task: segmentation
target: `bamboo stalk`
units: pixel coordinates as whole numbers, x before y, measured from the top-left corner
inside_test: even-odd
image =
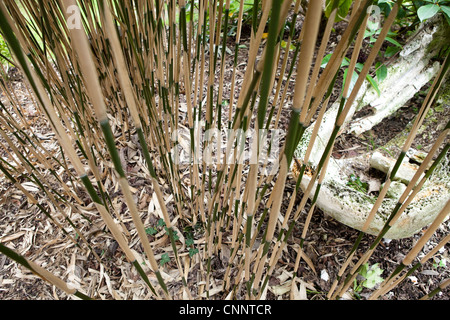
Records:
[[[154,256],[153,251],[148,240],[143,224],[138,212],[136,205],[132,196],[126,176],[120,161],[118,152],[116,148],[112,132],[106,112],[106,107],[98,79],[95,74],[88,70],[96,70],[90,53],[87,39],[83,30],[71,29],[70,32],[75,49],[80,58],[79,61],[86,85],[88,93],[92,101],[96,116],[102,129],[114,166],[119,177],[119,184],[124,194],[125,200],[129,208],[130,213],[143,246],[152,268],[159,280],[161,285],[165,290],[166,297],[170,297],[159,273],[159,267]],[[71,5],[76,5],[75,1],[72,0],[64,4],[64,9]],[[104,219],[106,214],[102,214]],[[130,260],[135,262],[135,259]]]
[[[340,1],[335,0],[322,39],[317,38],[322,9],[321,1],[309,1],[306,17],[289,65],[296,20],[303,1],[253,1],[250,46],[242,84],[236,81],[245,3],[240,1],[233,63],[228,67],[227,47],[231,0],[197,1],[128,1],[104,0],[99,2],[55,1],[5,1],[0,7],[0,25],[11,45],[15,62],[24,72],[42,113],[55,133],[59,151],[46,150],[29,130],[18,98],[10,93],[11,109],[1,105],[0,132],[5,143],[0,142],[6,156],[0,163],[0,169],[28,199],[30,203],[51,219],[62,208],[83,215],[84,198],[78,196],[75,187],[81,182],[93,201],[98,219],[104,222],[126,256],[157,299],[177,297],[176,287],[183,289],[182,298],[192,298],[187,282],[193,275],[198,283],[196,295],[212,298],[216,258],[230,250],[221,291],[232,298],[258,299],[262,297],[299,218],[311,196],[311,205],[306,215],[293,269],[293,285],[302,258],[314,271],[314,266],[303,249],[335,141],[345,123],[350,107],[382,44],[401,0],[394,7],[351,93],[349,81],[361,48],[371,0],[355,2],[345,31],[325,69],[320,70]],[[448,125],[437,140],[374,243],[344,278],[345,272],[352,262],[363,236],[380,206],[401,162],[435,97],[446,71],[442,69],[431,89],[400,155],[350,252],[329,292],[329,298],[339,297],[351,284],[361,265],[370,258],[378,243],[419,191],[448,150],[447,143],[429,170],[427,166],[444,142],[449,132]],[[145,193],[144,188],[134,195],[132,175],[141,179],[154,193],[171,245],[163,250],[172,250],[182,286],[167,287],[158,263],[161,240],[150,243],[143,222],[144,213],[136,206],[136,197]],[[355,38],[352,57],[333,133],[307,188],[299,200],[299,187],[343,60]],[[268,168],[268,162],[260,163],[259,151],[248,166],[244,159],[246,147],[263,152],[263,140],[256,139],[250,146],[243,135],[253,130],[278,128],[283,107],[291,105],[288,95],[290,82],[295,81],[289,126],[279,161],[279,172],[263,176],[258,170]],[[180,128],[187,128],[191,144],[188,153],[192,160],[203,147],[214,147],[214,140],[195,142],[200,120],[206,120],[206,129],[243,131],[238,139],[230,135],[227,145],[216,149],[217,160],[224,160],[223,150],[230,156],[231,164],[219,161],[217,165],[205,161],[185,166],[174,161],[179,147],[187,139],[173,140]],[[296,147],[312,120],[317,117],[306,153],[299,166],[301,171],[286,210],[281,212],[287,180]],[[204,228],[201,240],[195,241],[200,253],[188,258],[185,245],[178,247],[174,231],[193,227],[199,221]],[[77,245],[83,244],[93,250],[69,214],[62,210],[64,221],[58,217],[54,223]],[[15,177],[22,172],[43,191],[51,208],[48,212],[34,195],[23,188]],[[144,165],[138,173],[129,170],[119,150],[125,146],[138,149],[137,156]],[[135,255],[134,245],[142,246],[158,282],[155,288]],[[405,279],[402,264],[373,297],[379,296]],[[78,5],[81,13],[81,29],[72,30],[67,23],[69,5]],[[232,75],[228,116],[221,105],[226,97],[226,74]],[[121,191],[128,211],[118,213],[114,192]],[[411,264],[424,240],[402,262]],[[289,9],[293,12],[289,34],[284,32]],[[79,244],[68,231],[67,223],[82,237]],[[283,55],[280,41],[287,36],[287,46]],[[57,170],[67,171],[67,178],[58,176]],[[320,39],[320,46],[314,59],[316,44]],[[129,214],[132,225],[124,226]],[[269,26],[267,41],[262,40]],[[40,169],[52,172],[47,177]],[[438,224],[437,219],[427,237]],[[419,267],[417,263],[406,274]],[[167,202],[166,194],[174,199]]]
[[[448,152],[450,146],[448,143],[445,148],[441,152],[433,164],[428,170],[426,174],[416,186],[413,192],[408,196],[407,200],[403,203],[398,203],[391,214],[391,215],[383,228],[380,232],[378,236],[373,242],[373,243],[363,256],[359,260],[357,264],[353,267],[342,286],[340,290],[339,296],[343,294],[348,288],[351,282],[356,276],[359,269],[371,256],[383,237],[392,226],[395,223],[402,213],[414,198],[415,196],[420,190],[425,182],[428,178],[433,172],[437,165],[442,159],[444,155]],[[337,291],[332,297],[336,297]],[[357,243],[353,249],[356,250]],[[359,235],[362,236],[363,232]]]
[[[420,267],[424,266],[425,263],[430,259],[445,245],[450,241],[450,235],[447,235],[443,240],[428,253],[417,263],[407,272],[400,276],[399,273],[404,267],[398,268],[395,273],[393,272],[391,276],[385,279],[383,283],[380,284],[380,288],[374,292],[370,297],[370,300],[375,300],[380,296],[385,294],[397,286],[407,277]]]
[[[450,279],[445,279],[447,280],[442,281],[437,288],[432,291],[428,294],[419,299],[421,300],[427,300],[431,298],[435,295],[442,291],[450,285]]]
[[[273,194],[282,195],[289,166],[292,160],[294,140],[299,122],[298,121],[301,106],[299,104],[303,102],[306,84],[306,80],[300,81],[297,78],[296,91],[296,96],[294,104],[292,108],[292,114],[286,140],[286,147],[280,163],[280,169],[278,174],[278,178],[273,190]],[[261,258],[254,263],[257,268],[254,284],[254,291],[259,292],[259,283],[262,275],[263,267],[266,261],[268,251],[274,235],[276,223],[280,210],[282,197],[279,196],[273,200],[269,213],[269,220],[263,244],[260,248]],[[322,12],[321,4],[317,2],[311,2],[306,16],[304,28],[311,29],[305,36],[310,39],[303,41],[315,43],[317,35],[319,18]],[[305,51],[301,52],[298,65],[303,67],[303,63],[311,62],[313,52],[308,46]],[[307,73],[302,73],[303,78],[307,79]],[[307,70],[300,69],[306,72]]]
[[[91,300],[91,298],[74,288],[72,288],[66,283],[62,280],[53,274],[41,267],[35,263],[27,259],[0,243],[0,252],[1,252],[30,270],[39,277],[55,286],[69,295],[73,295],[81,299],[86,300]]]

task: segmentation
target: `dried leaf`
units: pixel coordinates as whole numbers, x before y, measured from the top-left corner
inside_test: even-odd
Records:
[[[25,231],[21,231],[14,234],[0,238],[0,242],[2,243],[6,243],[13,240],[17,239],[23,236],[26,232]]]
[[[275,286],[271,286],[270,288],[271,292],[278,296],[280,296],[286,293],[291,291],[291,281],[288,281],[281,285]]]

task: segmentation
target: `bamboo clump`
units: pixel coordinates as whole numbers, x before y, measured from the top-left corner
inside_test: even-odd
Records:
[[[80,250],[92,255],[102,268],[108,268],[94,249],[89,230],[97,228],[116,241],[125,258],[145,284],[151,299],[209,298],[220,292],[228,298],[262,299],[266,296],[269,280],[303,212],[306,218],[295,260],[293,284],[301,259],[315,272],[314,265],[304,251],[309,225],[337,136],[347,120],[348,113],[390,30],[402,1],[398,0],[389,14],[352,90],[347,80],[332,136],[305,192],[300,193],[299,186],[343,60],[353,46],[348,75],[352,75],[362,46],[372,0],[355,1],[344,33],[325,69],[320,69],[337,13],[339,0],[333,0],[331,13],[321,36],[319,30],[323,10],[322,1],[309,1],[301,31],[297,37],[295,27],[303,1],[254,1],[245,70],[240,70],[237,57],[241,53],[244,1],[240,2],[234,40],[228,34],[231,25],[230,0],[134,1],[101,0],[85,2],[73,0],[32,1],[28,0],[5,0],[0,5],[0,29],[24,78],[36,107],[51,129],[58,146],[57,151],[47,150],[33,133],[18,98],[3,80],[1,84],[13,110],[1,104],[0,126],[2,158],[0,169],[7,179]],[[353,261],[359,244],[377,211],[398,168],[394,168],[372,209],[365,225],[326,297],[337,300],[347,291],[362,264],[367,262],[377,245],[448,151],[446,140],[449,130],[447,125],[400,200],[382,232],[355,265]],[[257,152],[253,163],[243,162],[245,134],[252,130],[279,129],[281,114],[290,109],[287,129],[278,157],[279,169],[262,175],[260,151],[265,151],[262,139],[255,139],[250,147]],[[0,243],[0,251],[65,292],[82,299],[99,298],[95,293],[70,288],[65,281]],[[408,150],[450,66],[447,58],[433,84],[397,161],[398,166]],[[399,268],[374,294],[374,298],[386,293],[401,281],[400,272],[412,263],[420,247],[448,214],[448,204],[419,244],[412,249]],[[239,133],[215,150],[214,157],[223,160],[228,156],[231,164],[196,159],[200,152],[219,144],[221,137],[208,136],[198,144],[195,137],[202,121],[206,132],[232,130]],[[167,246],[161,249],[164,239],[152,241],[148,235],[149,218],[140,202],[147,194],[165,226]],[[294,161],[300,161],[300,175],[286,209],[282,209],[290,169]],[[314,117],[316,124],[304,159],[295,159],[294,151]],[[183,231],[200,226],[203,233],[195,242],[200,251],[193,256],[188,251]],[[45,195],[48,205],[43,205],[36,195],[24,188],[21,178],[31,182]],[[222,279],[215,279],[214,259],[227,253]],[[161,262],[164,254],[169,254],[176,266],[169,276]],[[139,159],[136,172],[123,154],[132,148]],[[188,141],[188,164],[177,163],[178,151]],[[145,190],[132,186],[137,176],[145,181]],[[234,52],[226,49],[233,42]],[[189,138],[177,134],[184,130]],[[446,288],[448,281],[435,290]],[[439,246],[449,241],[447,236]],[[287,33],[286,21],[291,22]]]

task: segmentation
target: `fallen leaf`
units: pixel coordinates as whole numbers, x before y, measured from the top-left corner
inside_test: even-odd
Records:
[[[372,192],[376,192],[380,191],[381,183],[381,181],[377,179],[370,179],[368,182],[368,192],[366,193],[370,194]]]
[[[438,276],[439,274],[440,273],[434,270],[424,270],[420,273],[422,274],[432,276]]]
[[[275,295],[280,296],[290,291],[291,289],[291,281],[289,281],[281,285],[275,286],[271,286],[270,289]]]
[[[27,232],[23,231],[21,231],[14,234],[0,238],[0,242],[2,243],[6,243],[13,240],[17,239],[24,235]]]
[[[321,271],[321,279],[327,282],[328,280],[329,282],[329,276],[326,270],[325,269]]]

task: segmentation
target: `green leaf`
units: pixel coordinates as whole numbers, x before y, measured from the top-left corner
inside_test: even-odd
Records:
[[[367,279],[361,285],[367,288],[372,289],[378,284],[384,281],[384,280],[381,276],[383,272],[383,269],[379,268],[378,265],[379,264],[375,264],[372,266],[367,270],[365,275],[360,274]]]
[[[434,4],[430,4],[428,5],[422,6],[417,10],[417,14],[421,22],[432,17],[440,10],[439,6]]]
[[[369,38],[367,37],[373,38],[373,35],[379,34],[381,30],[379,29],[368,29],[370,28],[366,29],[364,34],[364,38]]]
[[[325,56],[322,61],[321,68],[325,68],[329,61],[332,55],[333,54],[329,54]]]
[[[362,277],[366,278],[367,277],[367,273],[369,269],[369,267],[368,263],[365,263],[361,268],[360,272],[359,273]]]
[[[156,228],[152,227],[147,228],[146,229],[145,228],[146,234],[153,235],[157,233],[157,232]]]
[[[196,248],[190,248],[189,251],[189,256],[191,257],[200,251]]]
[[[385,58],[389,58],[391,57],[401,50],[402,49],[396,46],[391,46],[387,48],[384,55]]]
[[[193,238],[189,237],[187,237],[185,243],[187,247],[188,245],[188,247],[194,244],[194,242]]]
[[[349,66],[350,64],[350,59],[346,57],[345,57],[341,64],[341,67]]]
[[[287,43],[286,41],[282,40],[281,43],[281,47],[284,49],[286,49]],[[295,50],[295,47],[292,43],[291,45],[290,43],[289,50]]]
[[[332,55],[333,54],[329,54],[325,56],[322,61],[321,68],[325,68],[327,65]],[[350,59],[346,57],[342,60],[341,67],[344,67],[349,65],[350,63]]]
[[[444,16],[446,19],[448,24],[450,25],[450,16],[449,16],[445,14]]]
[[[338,9],[335,22],[338,22],[344,19],[347,15],[349,11],[350,7],[352,3],[352,0],[339,0]],[[325,15],[328,19],[333,9],[333,4],[334,0],[327,0],[326,2]]]
[[[369,82],[372,86],[377,92],[377,93],[380,97],[381,93],[381,92],[378,86],[378,84],[376,80],[375,79],[374,80],[372,76],[368,75],[366,77]]]
[[[358,72],[361,72],[364,66],[364,64],[360,63],[356,63],[355,68]]]
[[[388,71],[387,68],[384,64],[381,64],[377,69],[376,73],[377,81],[380,82],[384,80],[387,76]]]
[[[178,237],[177,231],[173,230],[172,232],[173,236],[173,239],[176,241],[180,240],[179,239],[179,235]],[[164,228],[168,236],[169,234],[170,236],[170,232],[168,227],[167,229],[166,225]]]
[[[448,18],[450,18],[450,6],[446,6],[442,5],[440,7],[442,11],[446,16]]]
[[[351,81],[349,88],[349,92],[351,92],[358,78],[358,73],[355,71],[354,70],[352,77],[350,81]],[[345,86],[345,84],[347,80],[348,68],[344,71],[344,73],[343,80],[344,78],[343,89]]]
[[[347,186],[349,186],[358,191],[363,193],[367,193],[369,185],[367,184],[369,183],[362,182],[359,177],[353,174],[351,174],[347,183]],[[361,269],[363,270],[359,273],[363,274],[364,270],[364,268]]]
[[[165,253],[161,256],[160,265],[163,265],[169,262],[170,261],[170,257],[169,257],[168,253]]]
[[[390,37],[386,37],[385,40],[391,43],[400,48],[402,48],[402,45],[394,39]]]

